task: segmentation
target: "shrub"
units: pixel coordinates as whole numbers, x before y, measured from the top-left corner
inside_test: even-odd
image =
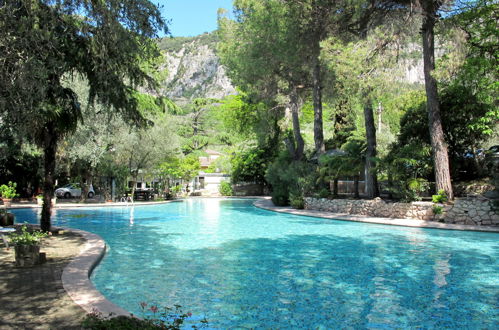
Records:
[[[246,182],[265,183],[265,172],[270,161],[270,157],[268,152],[262,149],[256,148],[240,152],[239,152],[232,156],[231,160],[232,174],[231,172],[232,182],[235,183]]]
[[[432,208],[432,210],[435,215],[439,215],[443,213],[443,207],[436,205],[435,204]]]
[[[4,184],[0,186],[0,196],[7,199],[11,199],[20,196],[16,192],[17,183],[9,181],[7,186]]]
[[[387,189],[393,194],[394,198],[398,199],[404,202],[410,202],[417,201],[421,200],[421,194],[429,189],[429,184],[427,180],[420,178],[413,178],[403,182],[398,182]]]
[[[128,316],[108,317],[103,316],[101,313],[96,312],[88,314],[82,323],[83,329],[99,330],[116,329],[138,329],[136,330],[143,329],[147,330],[158,329],[167,329],[174,330],[181,329],[185,319],[193,315],[190,313],[183,313],[180,305],[175,305],[175,308],[167,308],[169,307],[160,308],[154,304],[149,306],[146,302],[141,302],[140,305],[145,318],[141,319],[132,315]],[[200,328],[205,328],[208,324],[206,319],[202,319]],[[199,327],[193,326],[191,328],[197,328]]]
[[[293,208],[300,209],[304,209],[305,206],[305,202],[303,196],[299,195],[294,195],[296,194],[291,193],[289,197],[290,204]]]
[[[433,203],[444,203],[448,201],[448,198],[445,191],[446,190],[439,190],[436,195],[432,195],[432,199]]]
[[[229,182],[225,181],[223,181],[220,183],[219,190],[220,194],[223,196],[233,196],[233,190],[232,186]]]
[[[12,244],[17,246],[24,245],[36,245],[40,244],[41,240],[49,234],[39,231],[37,231],[29,232],[26,225],[23,225],[21,231],[23,231],[19,234],[14,233],[10,235],[9,238]]]
[[[270,165],[265,177],[270,184],[271,184],[272,190],[271,194],[273,203],[278,206],[284,206],[289,204],[291,195],[295,196],[295,200],[299,195],[303,200],[303,197],[310,194],[315,189],[316,173],[312,165],[302,161],[293,161],[287,153],[283,153]]]
[[[329,190],[325,188],[320,189],[316,194],[315,194],[317,198],[326,198],[330,196],[331,194]]]

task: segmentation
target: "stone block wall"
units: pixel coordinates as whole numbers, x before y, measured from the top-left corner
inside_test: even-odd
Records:
[[[483,197],[470,197],[468,198],[459,198],[455,200],[453,205],[445,213],[444,221],[447,223],[474,225],[499,226],[499,214],[497,210],[494,210],[493,204],[493,200]]]
[[[464,198],[456,199],[453,204],[443,205],[443,214],[437,215],[433,213],[434,202],[421,202],[405,203],[385,201],[380,198],[376,198],[372,200],[335,199],[334,200],[305,197],[305,209],[327,211],[334,213],[353,214],[377,217],[398,218],[405,218],[432,221],[441,221],[448,223],[476,225],[499,226],[499,216],[493,209],[491,201],[485,198]]]

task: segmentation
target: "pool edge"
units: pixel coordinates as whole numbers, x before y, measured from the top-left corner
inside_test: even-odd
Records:
[[[296,215],[329,219],[334,220],[358,222],[376,224],[389,225],[420,228],[439,229],[449,230],[470,231],[499,233],[499,228],[495,227],[487,226],[461,225],[457,224],[450,224],[414,219],[384,218],[380,217],[370,217],[359,215],[348,214],[314,210],[294,209],[290,207],[279,207],[274,205],[268,197],[256,201],[252,204],[256,207],[267,210],[282,213],[286,213]]]
[[[81,235],[86,241],[85,245],[78,255],[72,259],[70,263],[63,269],[61,279],[64,289],[74,302],[82,308],[88,313],[99,313],[106,317],[109,316],[131,315],[131,313],[119,307],[105,298],[103,294],[97,290],[90,280],[90,276],[94,268],[99,264],[106,252],[106,243],[99,235],[77,229],[67,228],[67,230]]]

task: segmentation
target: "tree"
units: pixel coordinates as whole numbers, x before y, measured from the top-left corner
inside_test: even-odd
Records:
[[[412,13],[414,9],[421,15],[422,21],[421,29],[422,37],[424,74],[427,102],[426,102],[434,166],[436,186],[436,190],[445,190],[449,199],[454,199],[451,181],[448,154],[447,145],[445,141],[440,111],[440,105],[437,86],[437,81],[434,75],[435,67],[435,26],[438,21],[439,11],[450,1],[440,0],[386,0],[381,2],[397,6],[398,12],[404,5]]]
[[[214,140],[213,138],[216,134],[216,132],[210,130],[214,125],[207,125],[210,119],[210,112],[218,100],[212,99],[195,98],[187,107],[187,114],[183,117],[184,121],[180,133],[185,139],[182,147],[184,154],[189,154],[193,152],[200,151],[208,146]]]
[[[171,125],[171,121],[168,114],[159,114],[149,118],[154,125],[143,128],[133,128],[123,127],[120,131],[115,133],[116,142],[114,145],[114,161],[119,164],[127,164],[128,169],[132,184],[132,189],[131,194],[134,196],[137,180],[140,173],[147,174],[151,174],[161,164],[163,160],[172,157],[172,155],[180,153],[179,143],[175,134],[175,127]],[[166,139],[169,143],[164,143]]]
[[[449,199],[454,199],[451,181],[448,154],[447,146],[444,137],[437,86],[437,82],[433,74],[435,67],[435,49],[434,40],[435,36],[434,29],[437,19],[437,13],[441,6],[442,1],[428,0],[418,0],[422,10],[423,19],[422,28],[423,54],[425,84],[430,135],[434,164],[436,187],[437,191],[444,190]]]
[[[356,38],[352,41],[348,42],[332,37],[323,43],[323,61],[328,64],[330,71],[334,72],[335,78],[330,93],[334,93],[336,98],[356,99],[362,111],[363,122],[357,127],[358,133],[363,135],[365,131],[367,149],[365,158],[366,176],[366,192],[368,197],[373,198],[379,195],[375,160],[377,159],[377,134],[374,120],[373,107],[380,98],[380,94],[394,91],[393,86],[399,86],[402,79],[401,72],[396,63],[396,56],[399,55],[400,31],[403,27],[398,21],[393,24],[386,24],[370,30],[361,38]],[[381,123],[377,129],[381,131]]]
[[[279,1],[268,1],[252,0],[250,1],[235,1],[234,6],[237,17],[235,21],[223,17],[219,17],[219,25],[221,41],[219,51],[222,63],[228,68],[227,74],[245,93],[256,96],[267,103],[270,108],[288,106],[290,110],[292,119],[293,139],[287,141],[295,160],[303,159],[304,143],[300,129],[299,112],[303,102],[307,72],[303,67],[301,58],[305,46],[296,39],[300,27],[288,18],[290,14],[288,8]]]
[[[2,57],[0,68],[0,117],[31,138],[44,149],[44,202],[40,227],[45,231],[50,230],[51,199],[54,192],[54,173],[56,162],[55,156],[59,142],[63,136],[75,130],[82,116],[76,92],[63,84],[63,77],[81,75],[89,82],[89,103],[97,102],[104,105],[107,111],[120,113],[130,124],[142,125],[146,123],[137,106],[133,91],[136,87],[145,85],[154,90],[156,83],[147,73],[147,68],[159,54],[156,45],[151,39],[159,28],[167,30],[158,8],[147,0],[122,1],[108,0],[94,2],[82,1],[21,0],[3,2],[0,11],[0,50]]]
[[[198,157],[191,155],[188,156],[183,158],[181,158],[179,164],[180,178],[185,181],[188,182],[190,181],[198,175],[200,168],[201,170],[199,159]]]

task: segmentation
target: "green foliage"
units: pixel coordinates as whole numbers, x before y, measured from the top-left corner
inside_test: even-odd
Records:
[[[34,6],[31,1],[24,0],[15,3],[8,2],[0,9],[0,37],[3,41],[1,48],[6,64],[0,68],[8,71],[9,79],[0,79],[0,90],[8,92],[9,97],[0,101],[0,113],[14,122],[28,134],[39,132],[48,123],[55,123],[58,135],[73,131],[81,118],[78,98],[72,89],[63,86],[62,77],[67,74],[84,76],[90,85],[89,99],[106,105],[106,111],[119,112],[130,122],[144,124],[143,118],[137,110],[137,103],[133,95],[134,86],[148,86],[154,88],[155,84],[146,72],[160,53],[151,39],[155,34],[156,30],[166,28],[158,8],[147,0],[131,1],[107,0],[103,3],[78,1],[60,3],[55,7],[51,1],[40,1]],[[7,72],[1,71],[0,77],[6,77]],[[30,8],[28,12],[18,8]],[[9,111],[15,107],[19,111]],[[107,19],[101,19],[104,15]]]
[[[160,164],[159,165],[157,169],[158,169],[158,174],[162,177],[164,177],[170,179],[181,178],[182,174],[180,167],[180,159],[175,157],[170,157],[165,161]]]
[[[265,175],[265,171],[266,171],[271,159],[267,151],[259,148],[253,148],[251,149],[234,154],[231,159],[232,171],[231,175],[233,183],[250,182],[254,182],[260,184],[266,184]]]
[[[347,141],[340,149],[345,153],[340,156],[342,161],[346,164],[341,168],[342,175],[349,176],[359,176],[364,167],[365,163],[366,142],[364,138],[356,136],[351,136]]]
[[[0,187],[0,196],[7,199],[11,199],[20,196],[16,192],[17,183],[10,181],[9,180],[8,185],[2,184]]]
[[[284,206],[289,204],[292,196],[293,201],[299,205],[299,199],[311,194],[316,188],[317,174],[313,165],[302,161],[293,161],[290,157],[288,153],[282,153],[275,161],[271,163],[266,173],[265,177],[267,181],[271,186],[272,190],[271,194],[273,203],[278,206]]]
[[[443,208],[442,206],[434,205],[433,204],[432,211],[434,215],[438,215],[443,214]]]
[[[183,180],[188,182],[198,175],[200,168],[201,168],[200,163],[198,157],[194,156],[188,156],[183,158],[182,158],[179,163],[179,168],[180,176]]]
[[[183,138],[182,145],[182,150],[184,154],[200,152],[210,145],[226,144],[228,145],[232,144],[232,137],[218,121],[218,100],[207,98],[197,98],[184,107],[184,114],[180,117],[179,126],[177,132]]]
[[[257,127],[260,123],[261,112],[263,111],[263,104],[259,103],[254,105],[243,91],[239,91],[238,95],[232,95],[228,96],[222,100],[222,103],[217,112],[217,117],[223,124],[223,126],[229,133],[238,135],[244,138],[252,137],[257,129]]]
[[[144,329],[149,330],[158,329],[177,330],[181,329],[185,319],[189,318],[193,314],[183,312],[181,306],[177,305],[173,308],[165,307],[161,308],[155,305],[149,305],[143,301],[140,306],[145,317],[141,319],[132,315],[128,316],[108,317],[104,316],[100,313],[91,313],[86,316],[82,323],[83,329],[96,330],[116,329],[121,330]],[[202,319],[200,327],[193,326],[193,328],[205,328],[208,324],[207,319]]]
[[[331,194],[329,190],[325,188],[320,189],[316,194],[316,197],[319,198],[326,198],[330,197]]]
[[[233,196],[233,189],[231,184],[229,183],[231,182],[223,181],[220,183],[219,190],[220,194],[223,196]]]
[[[39,231],[37,231],[29,232],[26,225],[23,225],[21,229],[22,232],[20,234],[14,233],[9,235],[9,238],[12,244],[19,246],[20,245],[39,245],[41,240],[48,235],[46,233]]]
[[[411,178],[404,181],[398,180],[392,183],[388,190],[394,198],[399,200],[403,202],[407,202],[420,201],[422,193],[428,191],[430,186],[428,181],[422,178]]]
[[[290,193],[289,198],[289,202],[291,207],[298,209],[304,209],[305,205],[304,197],[298,194],[299,195],[293,194],[295,193]]]
[[[444,131],[445,139],[448,144],[449,152],[453,173],[453,177],[458,178],[463,170],[476,176],[477,168],[462,168],[468,164],[467,155],[480,148],[481,144],[493,134],[499,115],[499,110],[491,104],[481,102],[472,91],[459,84],[454,84],[445,87],[441,92],[441,114]],[[432,173],[432,167],[430,155],[425,155],[430,148],[430,142],[426,106],[422,99],[416,95],[411,98],[412,102],[407,103],[406,113],[401,120],[401,130],[397,141],[391,148],[388,158],[391,162],[401,162],[412,158],[410,169],[418,162],[419,171],[418,176],[428,177],[428,173]]]
[[[433,203],[444,203],[448,201],[448,198],[446,194],[445,190],[439,190],[436,195],[432,195],[432,199]]]
[[[160,49],[168,53],[175,53],[179,51],[187,45],[193,44],[197,47],[203,46],[207,46],[215,50],[218,39],[218,35],[215,33],[205,33],[199,36],[189,37],[165,37],[158,39],[158,44]]]

